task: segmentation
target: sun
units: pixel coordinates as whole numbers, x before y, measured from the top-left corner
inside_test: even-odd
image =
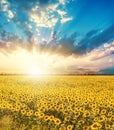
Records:
[[[32,75],[44,75],[48,73],[49,73],[49,66],[52,60],[48,55],[44,53],[42,54],[40,54],[36,51],[32,52],[28,52],[24,50],[18,50],[20,51],[16,52],[16,58],[14,59],[18,59],[18,62],[20,58],[20,63],[15,62],[17,63],[16,66],[19,67],[19,68],[21,71],[22,72],[25,74]],[[49,60],[46,60],[47,59]]]
[[[39,69],[35,67],[34,67],[30,69],[26,72],[30,75],[42,75],[46,74],[46,70],[45,72],[41,69],[39,67]]]
[[[48,75],[55,74],[61,71],[60,67],[64,65],[64,58],[59,56],[60,55],[54,54],[56,55],[53,55],[47,52],[41,52],[43,53],[36,51],[38,50],[30,51],[30,52],[24,49],[20,48],[19,48],[14,52],[12,52],[12,53],[8,55],[8,59],[7,57],[3,55],[2,58],[4,62],[2,62],[2,66],[4,66],[4,70],[8,70],[8,72],[12,72],[17,74],[38,75]],[[9,65],[5,66],[7,62],[7,64]]]
[[[29,71],[27,72],[32,75],[37,75],[42,74],[38,71],[39,70],[34,68]]]

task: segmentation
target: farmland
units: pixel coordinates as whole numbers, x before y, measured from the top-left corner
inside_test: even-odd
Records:
[[[114,76],[46,76],[0,76],[0,130],[114,130]]]

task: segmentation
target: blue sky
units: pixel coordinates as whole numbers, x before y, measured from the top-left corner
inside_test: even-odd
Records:
[[[65,57],[66,58],[70,57],[77,59],[77,57],[81,59],[90,57],[90,63],[93,64],[97,63],[96,67],[97,73],[111,73],[107,69],[113,70],[114,64],[114,41],[113,43],[114,37],[114,1],[112,0],[53,0],[28,0],[30,1],[25,0],[21,1],[22,0],[0,0],[0,48],[2,49],[2,53],[4,49],[8,56],[8,54],[13,52],[19,46],[29,51],[31,51],[34,45],[37,50],[39,50],[45,52],[49,52],[53,55],[57,54]],[[69,63],[67,67],[69,70],[73,65],[73,70],[79,71],[82,70],[90,71],[94,72],[95,65],[88,65],[83,63],[77,64],[77,60],[76,63],[72,64]],[[108,63],[107,66],[104,66],[104,63]],[[78,65],[78,68],[74,67]],[[93,66],[93,71],[91,70]]]

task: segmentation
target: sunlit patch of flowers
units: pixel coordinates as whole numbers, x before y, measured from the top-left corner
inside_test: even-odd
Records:
[[[13,129],[16,130],[74,130],[114,130],[114,77],[102,76],[98,77],[92,76],[65,76],[35,77],[31,77],[5,76],[1,76],[0,79],[0,128],[6,128],[6,126],[2,124],[4,118],[10,119],[9,126],[9,130]]]

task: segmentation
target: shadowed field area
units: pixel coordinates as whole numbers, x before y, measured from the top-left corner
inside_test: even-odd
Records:
[[[113,130],[114,128],[114,76],[46,76],[32,76],[34,77],[26,76],[0,76],[0,130]]]

